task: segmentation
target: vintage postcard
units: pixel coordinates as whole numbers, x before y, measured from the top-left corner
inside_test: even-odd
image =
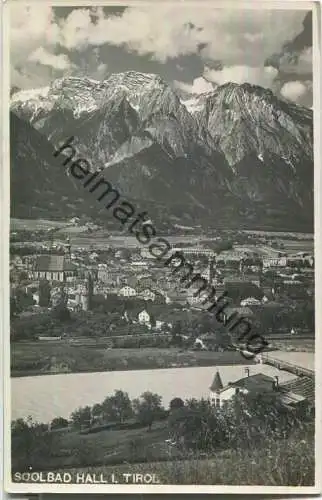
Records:
[[[130,2],[56,3],[11,1],[3,6],[4,32],[3,121],[4,131],[3,258],[5,402],[5,483],[8,493],[118,493],[122,492],[257,493],[318,493],[320,487],[318,471],[321,406],[316,398],[321,372],[313,353],[322,347],[316,326],[321,315],[314,305],[321,290],[316,269],[322,266],[315,242],[320,236],[320,54],[318,34],[319,5],[308,2]]]

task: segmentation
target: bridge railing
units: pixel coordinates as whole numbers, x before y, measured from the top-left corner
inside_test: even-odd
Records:
[[[296,373],[300,373],[304,375],[306,375],[310,377],[314,377],[316,375],[315,374],[314,370],[307,368],[282,360],[273,357],[266,354],[260,356],[262,357],[262,361],[263,363],[272,364],[272,365],[277,367],[277,368],[286,370],[296,374]]]

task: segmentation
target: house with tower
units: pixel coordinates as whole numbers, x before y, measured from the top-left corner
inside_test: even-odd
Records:
[[[246,376],[225,385],[223,383],[219,371],[216,372],[212,383],[209,389],[209,399],[215,407],[225,407],[237,394],[248,394],[253,395],[266,393],[267,394],[275,396],[283,405],[290,409],[298,408],[300,406],[306,406],[308,399],[305,395],[297,391],[295,392],[289,390],[289,385],[279,384],[279,380],[278,376],[272,377],[262,373],[250,374],[250,370],[247,366],[245,369]]]

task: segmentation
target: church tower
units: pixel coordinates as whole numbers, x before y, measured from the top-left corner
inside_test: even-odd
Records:
[[[201,276],[205,278],[208,282],[210,286],[213,282],[215,278],[216,274],[216,257],[214,256],[210,258],[209,257],[207,268],[201,274]]]
[[[220,392],[222,388],[223,390],[223,384],[220,375],[219,371],[217,370],[212,383],[210,387],[210,394],[209,398],[211,402],[215,404],[215,406],[220,406]]]
[[[80,301],[82,308],[83,311],[88,311],[89,307],[88,295],[88,291],[86,286],[82,286],[80,289]]]
[[[93,305],[93,293],[94,289],[93,278],[91,272],[89,272],[87,276],[86,283],[86,288],[88,299],[88,310],[91,310]]]
[[[209,284],[211,285],[215,279],[216,273],[216,255],[215,255],[210,259],[209,264]]]
[[[68,236],[66,239],[65,250],[66,248],[66,257],[70,263],[71,259],[71,248],[70,239]]]

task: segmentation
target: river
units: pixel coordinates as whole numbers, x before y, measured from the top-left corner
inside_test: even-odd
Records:
[[[208,397],[210,388],[217,367],[192,367],[190,368],[180,368],[145,370],[110,372],[66,374],[47,375],[31,377],[19,377],[11,379],[11,418],[15,419],[30,416],[35,420],[41,422],[48,422],[58,416],[68,418],[72,411],[81,406],[90,405],[101,402],[108,396],[118,389],[128,392],[131,399],[138,397],[147,390],[157,393],[162,396],[163,404],[167,407],[172,398],[181,397],[182,399]],[[246,376],[245,365],[235,365],[231,366],[219,366],[218,368],[224,385]],[[261,372],[271,376],[278,375],[280,384],[296,377],[292,374],[288,373],[267,365],[249,365],[250,375]]]

